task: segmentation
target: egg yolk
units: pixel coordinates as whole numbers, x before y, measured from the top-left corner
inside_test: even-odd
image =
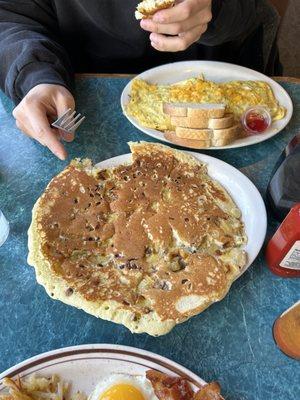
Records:
[[[99,400],[145,400],[145,399],[142,393],[135,387],[131,385],[121,383],[123,384],[118,384],[110,387],[100,396]]]

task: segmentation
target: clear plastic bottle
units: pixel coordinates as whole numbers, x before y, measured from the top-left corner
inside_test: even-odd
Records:
[[[7,238],[9,234],[9,224],[1,210],[0,211],[0,247],[3,245]]]

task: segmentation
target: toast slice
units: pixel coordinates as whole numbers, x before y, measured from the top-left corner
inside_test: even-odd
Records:
[[[225,105],[223,104],[206,103],[200,104],[196,104],[196,103],[187,108],[187,117],[196,118],[205,116],[209,118],[220,118],[224,117],[225,113]]]
[[[169,115],[172,117],[189,117],[212,118],[220,118],[224,117],[225,111],[225,104],[201,103],[190,103],[178,102],[176,103],[163,103],[163,109],[164,113]]]
[[[225,105],[221,104],[216,104],[184,103],[165,103],[163,106],[164,113],[170,115],[171,124],[176,127],[191,128],[208,128],[210,119],[219,119],[224,118],[225,112]],[[230,120],[230,117],[228,122],[227,118],[223,123],[219,124],[222,128],[227,127]]]
[[[194,128],[203,129],[208,128],[209,118],[206,114],[201,116],[193,117],[185,116],[187,117],[172,117],[170,118],[171,122],[171,125],[175,127],[190,128]]]
[[[193,104],[191,103],[163,103],[163,112],[168,115],[175,117],[186,117],[187,115],[187,108],[188,104]]]
[[[166,131],[164,134],[165,138],[178,145],[195,149],[224,146],[229,144],[233,142],[239,135],[241,129],[240,125],[237,124],[231,127],[223,129],[217,129],[213,130],[207,129],[197,129],[176,127],[176,131]]]
[[[142,0],[137,6],[137,10],[136,8],[135,15],[136,19],[142,19],[151,17],[154,14],[158,11],[162,9],[165,9],[171,7],[175,4],[175,0]]]
[[[175,133],[178,137],[183,138],[189,139],[204,140],[209,140],[212,138],[213,134],[213,130],[209,129],[196,129],[190,128],[176,127],[175,129]]]
[[[178,137],[175,132],[169,131],[165,131],[164,133],[164,137],[171,142],[177,145],[190,148],[197,149],[207,148],[211,147],[211,140],[199,140],[182,138]]]
[[[233,126],[228,128],[222,129],[218,129],[213,131],[213,135],[212,142],[213,146],[223,146],[228,144],[234,141],[238,136],[240,129],[240,125],[237,124]]]
[[[210,118],[208,124],[208,128],[213,129],[223,129],[228,128],[234,125],[234,118],[233,114],[229,113],[227,114],[225,114],[225,116],[221,118]]]
[[[225,114],[225,104],[195,103],[189,103],[179,102],[177,103],[163,103],[163,109],[164,113],[170,116],[171,125],[174,127],[174,131],[165,132],[165,137],[174,143],[184,146],[194,148],[206,148],[216,146],[224,146],[235,140],[239,134],[240,129],[240,125],[235,123],[234,117],[232,113]]]

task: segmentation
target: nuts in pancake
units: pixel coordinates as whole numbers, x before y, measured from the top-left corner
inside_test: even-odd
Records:
[[[240,212],[224,188],[208,176],[206,166],[190,156],[162,145],[147,143],[131,143],[132,163],[111,169],[99,170],[88,161],[83,162],[75,161],[60,174],[52,180],[34,208],[32,223],[29,232],[29,263],[35,267],[38,280],[53,297],[83,309],[91,314],[123,324],[133,332],[146,332],[152,335],[165,334],[175,325],[200,312],[214,302],[223,298],[247,259],[242,247],[246,239]]]

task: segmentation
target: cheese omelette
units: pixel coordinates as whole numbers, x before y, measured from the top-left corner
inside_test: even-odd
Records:
[[[222,299],[246,262],[246,255],[242,248],[247,239],[239,210],[229,195],[221,185],[209,177],[206,166],[189,155],[162,145],[143,142],[130,144],[133,159],[129,164],[103,170],[93,167],[90,161],[74,161],[62,172],[52,180],[34,207],[32,221],[29,231],[29,262],[35,269],[38,282],[44,286],[50,296],[82,309],[95,316],[125,325],[133,332],[160,335],[167,333],[177,324],[199,313],[212,303]]]
[[[286,110],[277,101],[271,88],[266,82],[260,81],[233,81],[222,83],[217,83],[200,78],[193,78],[171,85],[155,85],[139,79],[134,79],[131,87],[130,100],[126,108],[127,113],[135,118],[142,126],[162,131],[173,130],[169,116],[163,113],[163,103],[182,102],[205,103],[221,103],[226,105],[227,112],[233,113],[237,121],[246,109],[256,105],[265,106],[270,112],[273,120],[278,120],[284,118]]]

